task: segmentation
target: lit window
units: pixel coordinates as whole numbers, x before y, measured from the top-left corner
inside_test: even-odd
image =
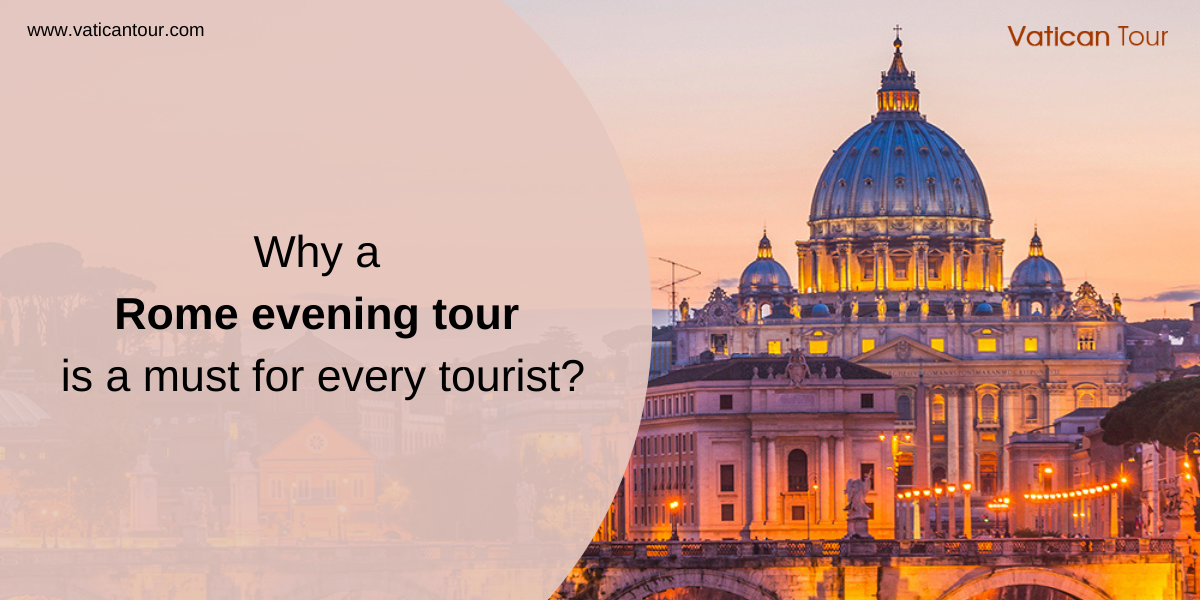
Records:
[[[996,433],[982,433],[981,436],[981,441],[986,442],[996,442]]]
[[[1025,337],[1024,340],[1024,350],[1027,352],[1038,352],[1038,338],[1034,337]]]
[[[861,340],[861,352],[865,353],[870,351],[874,349],[876,345],[875,340],[870,338]]]
[[[908,270],[909,261],[908,257],[895,257],[893,260],[893,275],[896,280],[905,280],[909,279]]]
[[[776,340],[772,340],[767,343],[768,353],[770,354],[777,355],[782,354],[782,345],[781,341]]]
[[[1094,329],[1081,329],[1079,331],[1077,348],[1081,351],[1094,351],[1096,348],[1096,338]]]
[[[997,352],[997,340],[994,338],[979,338],[977,341],[977,348],[978,352]]]
[[[808,345],[809,349],[809,354],[816,355],[820,355],[828,353],[829,340],[810,340]]]
[[[867,281],[874,280],[874,268],[875,264],[873,256],[865,256],[859,258],[860,265],[860,269],[862,273],[862,279]]]
[[[932,437],[932,441],[935,443],[944,443],[945,441],[945,435],[941,434],[934,434]]]
[[[941,352],[945,352],[945,338],[932,338],[929,344],[931,348],[937,351]]]
[[[944,423],[946,414],[945,400],[944,396],[938,394],[934,396],[932,403],[932,413],[931,418],[934,423]]]

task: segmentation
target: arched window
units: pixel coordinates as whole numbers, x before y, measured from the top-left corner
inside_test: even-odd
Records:
[[[980,492],[985,496],[993,494],[997,491],[998,475],[998,460],[996,452],[984,452],[979,454],[980,486]]]
[[[1042,302],[1035,301],[1031,305],[1031,315],[1044,315],[1044,306]]]
[[[760,308],[760,318],[765,319],[771,315],[771,305],[768,303],[763,303]]]
[[[803,450],[795,449],[788,454],[787,466],[788,472],[788,492],[804,492],[808,491],[808,460],[807,455]]]
[[[900,395],[897,401],[897,411],[900,420],[906,421],[913,420],[912,401],[909,395]]]
[[[1094,396],[1090,392],[1086,392],[1080,395],[1077,408],[1089,408],[1095,406]]]
[[[933,467],[931,474],[932,474],[932,479],[934,484],[945,482],[946,478],[946,467],[942,465],[937,465]]]
[[[990,394],[984,394],[980,399],[980,422],[983,423],[993,424],[997,422],[997,409],[995,397]]]
[[[937,423],[944,423],[946,418],[945,398],[940,393],[933,396],[932,407],[932,422]]]
[[[1038,403],[1039,404],[1037,396],[1031,394],[1025,397],[1023,411],[1024,417],[1027,422],[1033,422],[1039,419]]]

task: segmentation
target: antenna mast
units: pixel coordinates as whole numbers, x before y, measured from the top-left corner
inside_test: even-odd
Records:
[[[678,308],[676,286],[677,284],[694,278],[700,275],[701,271],[662,257],[657,257],[658,260],[671,264],[671,279],[670,283],[659,287],[658,291],[665,291],[669,289],[670,293],[670,304],[671,324],[675,325],[677,321],[677,314]],[[676,271],[677,267],[692,272],[680,278],[677,278]]]

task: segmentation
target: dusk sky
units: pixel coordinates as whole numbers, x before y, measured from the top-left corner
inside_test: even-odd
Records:
[[[1200,254],[1195,247],[1200,207],[1195,167],[1200,159],[1200,122],[1195,111],[1200,85],[1193,72],[1200,56],[1200,14],[1185,2],[917,3],[618,1],[599,3],[509,0],[509,5],[533,27],[566,64],[596,108],[622,160],[639,208],[655,285],[667,283],[670,267],[653,259],[664,256],[704,271],[680,290],[697,307],[718,282],[733,288],[742,269],[752,260],[765,222],[778,259],[796,278],[795,240],[808,238],[807,218],[814,185],[831,152],[872,117],[880,72],[889,66],[894,25],[901,24],[906,63],[916,72],[923,113],[965,148],[983,176],[993,217],[993,236],[1006,239],[1005,278],[1024,256],[1036,221],[1048,256],[1060,267],[1072,292],[1087,277],[1107,299],[1119,291],[1130,319],[1191,316],[1187,305],[1200,299]],[[1111,47],[1014,47],[1009,25],[1016,29],[1109,30]],[[1168,30],[1165,46],[1121,47],[1121,24],[1142,30]],[[656,291],[655,308],[667,308],[668,295]]]

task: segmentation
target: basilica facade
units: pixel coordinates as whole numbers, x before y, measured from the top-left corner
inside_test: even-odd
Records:
[[[765,230],[755,258],[743,272],[736,292],[715,288],[701,307],[682,305],[675,340],[678,366],[800,352],[811,358],[838,358],[889,375],[895,391],[895,435],[894,480],[898,489],[971,481],[983,499],[1013,488],[1013,477],[1037,477],[1031,473],[1009,473],[1004,447],[1012,434],[1042,429],[1076,408],[1112,406],[1127,395],[1124,324],[1118,295],[1108,303],[1090,282],[1068,290],[1058,267],[1047,257],[1041,236],[1035,231],[1006,283],[1004,240],[992,237],[989,203],[980,174],[962,147],[919,112],[919,92],[896,39],[892,65],[882,75],[877,114],[834,152],[815,186],[809,220],[809,239],[796,242],[794,271],[780,263]],[[764,464],[784,464],[785,455],[763,457]]]

